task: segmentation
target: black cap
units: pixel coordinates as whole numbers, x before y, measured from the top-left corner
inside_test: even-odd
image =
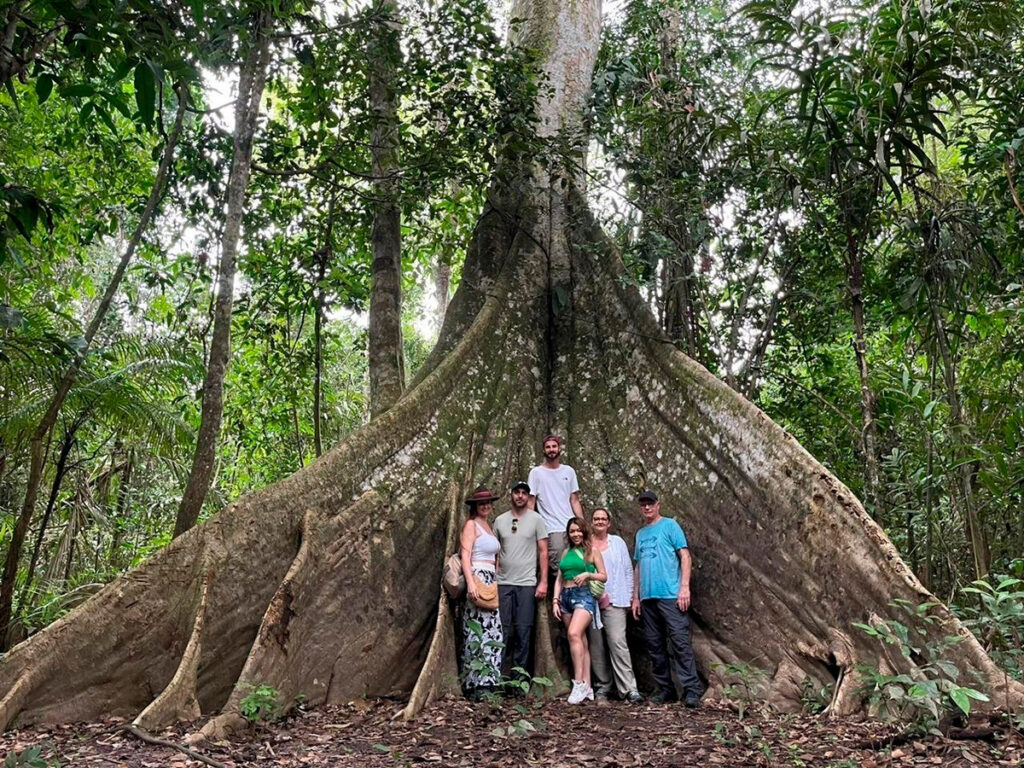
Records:
[[[530,493],[530,487],[527,482],[522,481],[518,481],[511,487],[510,491],[515,491],[521,489],[525,490],[528,493]]]
[[[638,494],[637,499],[638,502],[657,502],[658,498],[656,494],[652,491],[648,489],[645,489]]]

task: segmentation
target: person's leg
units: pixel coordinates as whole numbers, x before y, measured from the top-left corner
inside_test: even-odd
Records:
[[[502,670],[507,673],[511,666],[515,665],[513,653],[517,646],[515,632],[516,616],[518,611],[517,600],[518,594],[515,586],[507,585],[499,585],[498,589],[500,621],[504,646],[503,653]]]
[[[623,698],[638,690],[632,666],[630,654],[627,642],[627,608],[609,607],[602,610],[602,620],[604,624],[605,644],[608,650],[617,690]]]
[[[665,630],[663,618],[659,606],[660,601],[656,599],[643,600],[641,616],[645,642],[651,662],[652,674],[658,686],[661,697],[675,698],[675,689],[670,676],[668,658],[665,645]]]
[[[535,587],[531,586],[518,586],[513,588],[516,594],[516,609],[513,621],[513,631],[515,646],[514,652],[511,659],[513,667],[523,668],[529,675],[528,667],[535,615],[536,603],[534,595]]]
[[[590,684],[590,658],[587,640],[587,628],[591,622],[591,614],[586,610],[578,607],[572,614],[568,627],[570,649],[574,666],[574,679],[584,682],[589,688]]]
[[[555,531],[548,534],[549,581],[548,588],[549,594],[553,594],[553,587],[558,571],[558,565],[564,550],[565,540],[564,532],[559,532]]]
[[[684,689],[686,698],[695,697],[699,700],[704,691],[704,687],[698,675],[691,639],[690,621],[687,613],[680,610],[674,601],[663,601],[667,604],[661,607],[668,636],[671,641],[677,678]]]
[[[608,696],[612,689],[612,678],[606,655],[605,646],[602,630],[592,621],[587,629],[588,648],[591,659],[590,669],[593,676],[595,694],[604,697]]]

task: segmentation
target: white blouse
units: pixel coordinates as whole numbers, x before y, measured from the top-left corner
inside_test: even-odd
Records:
[[[622,608],[628,608],[631,603],[633,588],[633,570],[631,558],[626,544],[622,538],[616,535],[608,535],[608,547],[603,553],[604,561],[607,574],[606,591],[610,598],[612,606]]]

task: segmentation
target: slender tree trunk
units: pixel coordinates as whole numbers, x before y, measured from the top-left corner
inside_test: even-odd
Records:
[[[154,216],[170,171],[187,104],[187,89],[181,82],[174,87],[178,95],[178,107],[173,128],[167,139],[147,203],[91,320],[83,336],[83,343],[64,374],[45,413],[30,439],[29,473],[24,501],[14,529],[4,564],[0,590],[0,649],[6,648],[5,639],[10,618],[16,575],[21,552],[34,510],[45,463],[45,442],[74,383],[81,366],[98,330],[105,318],[110,306],[144,233]]]
[[[398,10],[393,0],[378,0],[375,4],[375,26],[369,49],[369,100],[374,122],[371,139],[374,198],[372,233],[373,253],[369,321],[369,368],[371,417],[375,418],[390,408],[403,393],[405,382],[401,327],[401,259],[399,187],[399,130],[395,71],[401,56],[398,33],[396,29]]]
[[[433,276],[433,284],[435,300],[437,308],[435,318],[436,328],[440,330],[442,326],[450,295],[451,273],[451,265],[443,258],[438,258],[434,265]]]
[[[852,233],[852,223],[847,222],[847,279],[854,330],[854,348],[860,385],[860,400],[862,420],[862,444],[864,455],[866,488],[869,511],[876,520],[882,515],[883,506],[877,444],[876,401],[871,387],[867,357],[865,323],[865,308],[863,300],[863,264],[857,239]]]
[[[269,36],[270,12],[265,10],[260,12],[254,26],[254,37],[241,68],[235,114],[235,133],[227,196],[227,212],[222,239],[212,335],[207,369],[203,390],[200,427],[190,473],[178,510],[174,533],[175,538],[193,527],[197,521],[213,478],[217,441],[223,413],[223,385],[229,359],[233,298],[238,244],[251,167],[253,142],[270,56]]]
[[[946,398],[950,408],[951,427],[949,437],[953,445],[953,452],[963,511],[965,532],[971,549],[975,578],[981,579],[987,575],[990,569],[990,550],[974,497],[972,463],[967,459],[968,453],[964,438],[966,425],[958,392],[955,364],[949,344],[944,320],[930,284],[928,290],[928,302],[934,328],[936,342],[942,362]]]
[[[323,350],[322,332],[324,305],[324,291],[321,283],[322,277],[315,289],[314,343],[313,421],[314,425],[314,449],[316,457],[320,457],[323,453],[322,424],[322,384]]]
[[[55,473],[46,507],[39,528],[31,555],[19,603],[23,612],[30,591],[45,535],[49,522],[56,505],[62,483],[67,471],[67,461],[75,441],[75,429],[70,429],[65,436],[56,464]]]
[[[127,513],[131,487],[131,482],[134,465],[133,449],[129,449],[128,455],[125,462],[119,487],[115,511],[115,526],[110,546],[108,559],[110,567],[118,570],[122,567],[118,552],[121,543],[124,521]]]

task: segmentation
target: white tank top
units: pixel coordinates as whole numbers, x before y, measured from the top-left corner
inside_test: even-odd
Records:
[[[476,562],[494,562],[500,548],[500,544],[497,538],[491,533],[487,533],[479,523],[474,521],[477,531],[477,535],[474,541],[471,552],[471,561]]]

